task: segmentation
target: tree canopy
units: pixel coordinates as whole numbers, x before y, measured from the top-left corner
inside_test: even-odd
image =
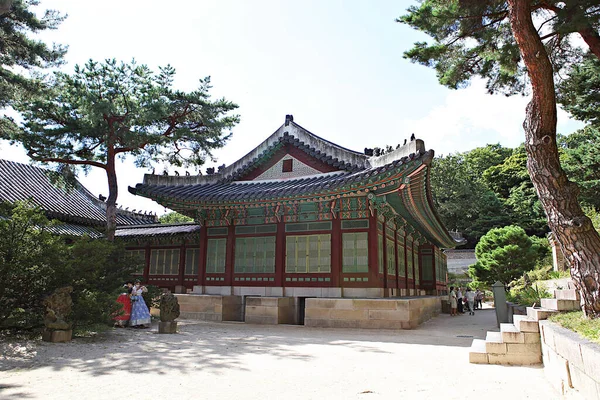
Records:
[[[431,43],[419,42],[404,55],[411,60],[436,69],[439,83],[451,88],[464,87],[474,76],[485,79],[488,92],[511,94],[531,92],[531,99],[526,108],[524,125],[527,166],[531,180],[547,217],[548,224],[555,235],[564,255],[571,265],[571,275],[581,294],[586,315],[600,318],[600,237],[578,203],[578,186],[569,181],[560,163],[557,141],[557,81],[575,69],[589,50],[588,57],[600,58],[600,4],[595,0],[542,1],[518,0],[483,0],[479,1],[459,0],[424,0],[417,6],[413,6],[398,21],[424,32],[432,38]],[[583,40],[588,48],[574,45],[574,34]]]
[[[6,107],[19,96],[38,90],[39,86],[36,80],[22,74],[23,70],[33,72],[60,64],[66,51],[66,47],[58,45],[49,46],[34,36],[44,30],[55,29],[65,19],[56,11],[48,9],[40,19],[32,10],[40,2],[36,0],[3,0],[0,4],[0,108]]]
[[[213,100],[210,96],[210,78],[200,79],[199,87],[189,93],[173,88],[175,69],[169,65],[161,67],[157,74],[144,65],[107,60],[102,63],[91,60],[83,66],[76,65],[73,75],[57,71],[45,84],[47,89],[38,96],[23,99],[15,104],[15,108],[22,114],[23,122],[18,129],[4,134],[9,140],[22,143],[33,160],[44,162],[54,162],[87,168],[96,167],[106,171],[109,189],[107,204],[107,237],[112,240],[116,223],[116,201],[118,193],[116,170],[116,161],[130,155],[134,157],[137,166],[147,167],[155,163],[164,163],[179,166],[202,165],[207,158],[212,157],[212,150],[222,147],[230,136],[229,130],[239,121],[239,116],[229,113],[238,106],[224,98]]]
[[[494,228],[481,238],[475,249],[478,262],[469,268],[469,273],[474,279],[487,285],[491,285],[498,280],[506,286],[511,282],[533,268],[542,254],[538,243],[531,240],[522,228],[515,226],[507,226],[502,228]]]

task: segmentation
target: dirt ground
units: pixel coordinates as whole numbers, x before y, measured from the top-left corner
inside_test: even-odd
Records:
[[[146,330],[115,329],[91,339],[77,339],[67,344],[10,341],[0,343],[0,399],[115,399],[120,398],[155,399],[442,399],[553,399],[561,397],[548,385],[541,367],[512,367],[468,364],[468,353],[472,338],[484,338],[486,330],[496,330],[494,310],[483,310],[474,316],[464,315],[453,317],[442,315],[411,331],[307,328],[303,326],[264,326],[239,323],[213,323],[197,321],[181,321],[179,334],[165,335],[156,333],[156,326]]]

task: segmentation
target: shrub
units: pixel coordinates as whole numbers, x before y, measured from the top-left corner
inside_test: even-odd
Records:
[[[523,229],[517,226],[508,226],[506,227],[492,229],[480,239],[476,247],[476,251],[477,263],[473,265],[469,268],[469,274],[475,279],[487,285],[491,285],[498,280],[506,286],[512,281],[520,276],[526,271],[532,270],[540,256],[540,248],[532,242]]]

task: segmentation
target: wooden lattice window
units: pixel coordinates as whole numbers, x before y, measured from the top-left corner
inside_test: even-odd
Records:
[[[399,241],[397,245],[398,259],[398,273],[399,277],[406,277],[405,258],[405,253],[404,244],[402,238],[398,238]]]
[[[419,260],[418,248],[416,246],[413,250],[414,256],[414,262],[415,276],[415,280],[416,284],[419,284],[420,282],[420,275],[419,264],[418,260]]]
[[[195,248],[193,249],[186,249],[185,268],[185,275],[197,275],[198,271],[198,266],[200,250]]]
[[[413,254],[412,247],[407,244],[406,251],[407,258],[407,262],[408,278],[413,278]]]
[[[286,273],[327,273],[331,272],[331,234],[323,234],[321,235],[313,235],[291,236],[286,236]]]
[[[135,275],[143,275],[144,271],[145,263],[145,249],[138,249],[134,250],[128,250],[127,252],[131,257],[135,259],[135,262],[138,267],[138,269],[132,274]]]
[[[235,273],[275,273],[275,244],[276,240],[275,236],[265,236],[263,237],[252,237],[236,238],[235,257]]]
[[[225,273],[226,251],[227,240],[225,237],[220,239],[208,239],[207,248],[207,252],[206,273]]]
[[[368,272],[368,232],[359,232],[357,233],[342,233],[343,251],[343,273],[364,273]]]
[[[396,276],[395,247],[394,240],[392,239],[387,238],[386,244],[387,262],[387,272],[388,276]]]
[[[383,236],[380,232],[378,235],[378,270],[380,274],[383,274],[383,267],[384,269],[383,260],[383,255],[384,249],[383,242],[384,244]]]
[[[150,269],[149,271],[150,275],[177,275],[179,270],[180,249],[152,249],[150,257]]]
[[[292,172],[293,170],[293,159],[284,159],[282,163],[282,172]]]

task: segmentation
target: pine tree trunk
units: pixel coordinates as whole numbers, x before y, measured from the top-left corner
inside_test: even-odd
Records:
[[[114,241],[116,228],[116,219],[117,213],[116,202],[118,193],[117,179],[115,165],[115,156],[109,151],[106,170],[109,191],[109,195],[106,202],[106,215],[107,219],[106,234],[107,240]]]
[[[526,139],[525,144],[528,156],[527,166],[530,176],[547,216],[548,224],[559,242],[562,251],[570,266],[572,278],[580,293],[584,304],[584,311],[589,318],[600,317],[600,237],[593,227],[589,218],[585,216],[577,200],[579,190],[576,184],[570,182],[560,165],[556,138],[557,108],[552,65],[532,21],[530,0],[508,0],[511,27],[530,77],[532,88],[532,99],[527,107],[524,127]]]

